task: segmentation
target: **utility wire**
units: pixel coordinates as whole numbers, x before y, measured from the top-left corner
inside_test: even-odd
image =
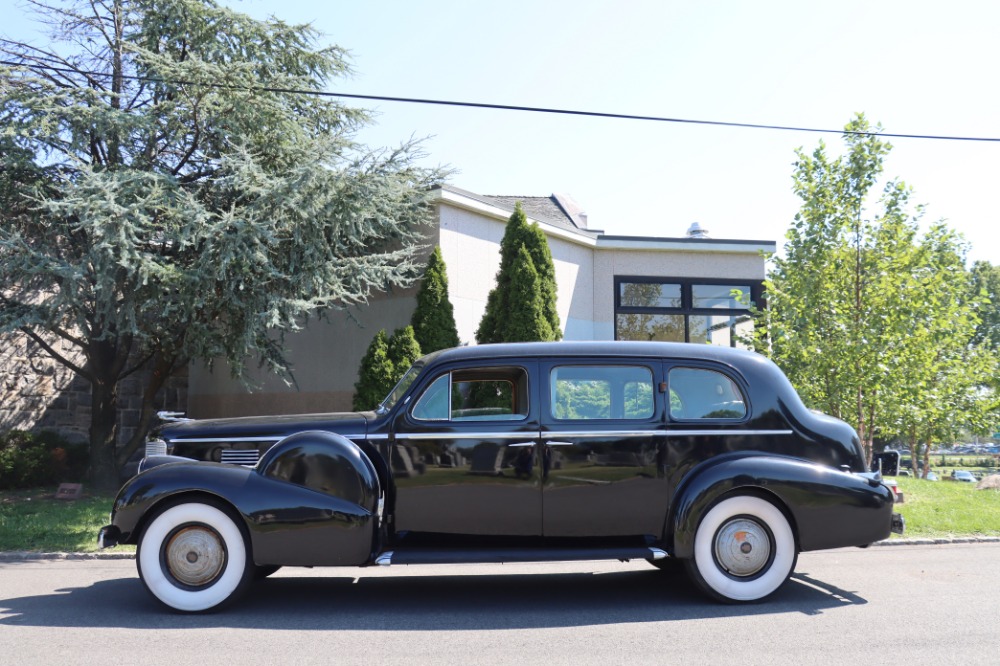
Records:
[[[219,83],[209,83],[180,80],[171,80],[135,75],[120,75],[123,79],[149,83],[198,86],[220,89],[291,94],[376,101],[486,109],[613,119],[740,128],[846,135],[852,135],[931,140],[1000,143],[1000,138],[879,132],[865,132],[794,126],[677,118],[540,107],[419,98],[359,94],[261,86],[241,86]],[[112,77],[108,72],[87,71],[39,64],[31,64],[0,60],[0,65],[52,71],[96,77]]]

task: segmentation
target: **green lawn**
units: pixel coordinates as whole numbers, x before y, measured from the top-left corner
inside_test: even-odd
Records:
[[[977,536],[1000,536],[1000,490],[976,490],[976,484],[956,482],[947,480],[935,481],[899,477],[897,481],[905,499],[904,503],[897,505],[897,509],[906,519],[906,537],[931,538]]]
[[[107,523],[114,496],[87,496],[75,501],[55,500],[51,492],[34,491],[0,491],[0,551],[77,552],[91,552],[99,550],[96,542],[98,530]],[[115,550],[121,550],[134,547],[121,547]]]

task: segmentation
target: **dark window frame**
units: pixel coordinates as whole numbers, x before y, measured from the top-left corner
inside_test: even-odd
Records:
[[[752,316],[749,308],[693,308],[693,286],[698,285],[731,285],[735,287],[749,287],[751,304],[761,309],[766,308],[763,281],[728,278],[689,278],[615,275],[614,280],[614,339],[619,340],[619,315],[625,314],[654,315],[680,315],[684,317],[684,342],[690,342],[691,332],[690,316],[728,316],[732,319]],[[681,285],[681,307],[627,306],[622,305],[622,285],[627,283],[646,284],[662,284]],[[730,346],[736,347],[736,339],[731,337]]]

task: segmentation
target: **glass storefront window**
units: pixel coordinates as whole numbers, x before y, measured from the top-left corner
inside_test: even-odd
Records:
[[[620,303],[622,307],[680,308],[682,307],[681,284],[658,283],[622,282],[619,286]]]
[[[674,315],[656,314],[619,314],[616,319],[617,339],[622,340],[657,341],[664,341],[685,342],[685,316],[681,314]]]
[[[615,338],[621,340],[658,341],[672,341],[714,344],[724,346],[740,346],[753,333],[753,320],[750,314],[751,305],[761,299],[762,283],[756,282],[740,283],[725,281],[665,278],[661,282],[650,278],[616,278]]]
[[[750,298],[750,287],[743,285],[717,285],[696,284],[692,286],[692,309],[699,309],[708,308],[715,309],[746,309]]]

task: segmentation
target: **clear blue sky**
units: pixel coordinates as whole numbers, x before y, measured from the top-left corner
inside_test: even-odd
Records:
[[[1000,3],[956,1],[726,2],[546,0],[490,2],[463,0],[379,1],[227,0],[233,7],[259,17],[273,15],[290,22],[311,22],[333,42],[351,50],[356,75],[330,87],[340,92],[467,101],[712,120],[839,129],[859,110],[894,133],[1000,137],[1000,106],[995,72],[1000,61]],[[813,149],[822,138],[833,152],[842,147],[840,136],[585,118],[389,103],[368,103],[378,114],[378,124],[361,137],[372,145],[392,145],[412,135],[425,137],[429,161],[454,167],[453,185],[484,194],[542,196],[557,192],[569,194],[588,212],[591,226],[614,234],[680,236],[696,220],[715,237],[773,240],[781,244],[799,204],[790,187],[795,148]],[[900,178],[915,189],[914,202],[927,204],[926,221],[944,218],[971,243],[970,258],[1000,263],[1000,229],[996,196],[1000,144],[894,139],[885,175]],[[18,16],[0,29],[11,37],[27,25]]]

